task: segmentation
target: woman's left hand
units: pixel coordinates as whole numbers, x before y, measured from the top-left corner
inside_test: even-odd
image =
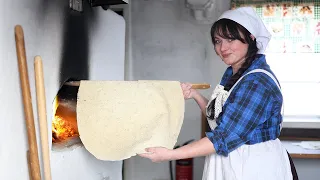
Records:
[[[171,150],[163,147],[154,147],[152,148],[148,148],[146,149],[147,153],[138,154],[139,156],[150,159],[153,162],[157,162],[168,161],[173,160],[173,151],[175,150]]]

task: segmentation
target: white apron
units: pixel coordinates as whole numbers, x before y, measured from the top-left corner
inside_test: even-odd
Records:
[[[215,154],[216,153],[206,156],[202,180],[292,180],[292,176],[290,164],[286,149],[282,145],[279,139],[277,139],[251,145],[243,145],[229,153],[227,157]],[[256,72],[263,72],[272,78],[280,90],[280,87],[273,75],[267,71],[262,69],[255,69],[242,76],[234,85],[229,92],[225,91],[221,85],[217,85],[208,104],[209,105],[212,100],[216,98],[215,107],[215,119],[217,118],[222,109],[223,104],[225,103],[229,95],[240,80],[246,75]],[[215,129],[216,125],[216,120],[207,120],[211,129]]]

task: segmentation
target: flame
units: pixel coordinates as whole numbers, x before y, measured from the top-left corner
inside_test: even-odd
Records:
[[[53,112],[55,116],[58,106],[59,106],[58,97],[55,97],[53,104]]]
[[[63,105],[59,104],[58,98],[56,96],[54,103],[53,112],[54,110],[54,117],[52,121],[52,141],[54,142],[58,142],[66,140],[71,137],[78,136],[79,136],[78,130],[77,128],[75,112],[72,112],[65,107]]]

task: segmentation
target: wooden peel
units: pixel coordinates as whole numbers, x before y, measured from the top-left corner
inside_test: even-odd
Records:
[[[204,83],[192,83],[192,89],[208,89],[210,88],[210,84]],[[71,81],[64,83],[64,85],[73,86],[80,86],[80,81]]]
[[[21,86],[23,99],[25,119],[26,123],[28,142],[29,146],[28,155],[28,161],[30,168],[30,178],[33,180],[41,180],[40,169],[38,154],[36,134],[35,129],[33,112],[31,95],[30,90],[27,65],[26,58],[25,46],[23,28],[19,25],[15,26],[15,27],[15,31],[16,51],[17,55]]]
[[[42,153],[44,169],[44,179],[47,180],[51,180],[50,157],[49,154],[48,131],[47,126],[46,106],[46,102],[45,91],[44,83],[43,66],[42,60],[40,56],[36,56],[34,62],[35,78],[36,86],[36,90],[38,114],[38,119],[40,126],[40,133],[42,149]]]

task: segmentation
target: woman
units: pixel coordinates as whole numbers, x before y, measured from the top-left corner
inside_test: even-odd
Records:
[[[275,76],[266,62],[264,53],[271,36],[261,20],[252,8],[247,7],[243,7],[234,10],[230,10],[223,13],[217,22],[214,23],[211,30],[211,35],[214,48],[218,56],[229,66],[225,72],[220,83],[215,89],[209,101],[201,95],[195,90],[191,88],[190,84],[182,83],[181,85],[185,99],[193,98],[198,104],[203,113],[207,116],[211,131],[206,133],[206,137],[185,146],[172,150],[160,147],[147,148],[147,154],[140,154],[140,156],[148,158],[155,162],[188,158],[191,157],[206,156],[203,175],[203,179],[226,180],[256,180],[260,179],[271,180],[292,180],[293,178],[289,157],[278,138],[281,129],[282,117],[282,96],[279,84]]]

